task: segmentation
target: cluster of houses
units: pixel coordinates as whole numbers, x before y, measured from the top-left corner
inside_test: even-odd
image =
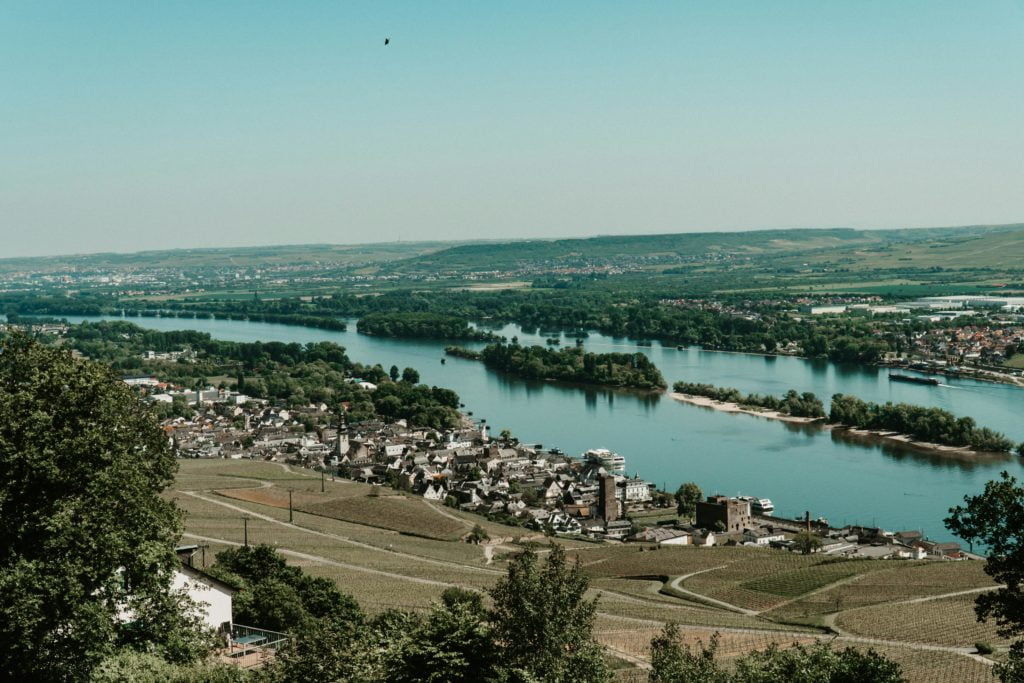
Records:
[[[926,539],[922,532],[912,530],[892,532],[876,527],[850,526],[832,529],[824,519],[811,520],[809,515],[803,520],[786,519],[751,511],[751,499],[714,495],[696,504],[696,514],[692,524],[668,523],[637,532],[625,540],[666,545],[739,545],[795,551],[809,550],[813,552],[858,559],[964,560],[978,557],[964,551],[954,542],[937,542]],[[817,540],[816,547],[805,548],[796,540],[805,534]]]
[[[825,520],[788,520],[761,509],[766,500],[713,495],[697,503],[693,520],[682,520],[669,513],[655,524],[639,525],[635,513],[676,505],[674,500],[650,482],[626,474],[625,458],[605,449],[591,449],[581,459],[509,438],[491,439],[487,424],[465,418],[461,427],[440,432],[410,426],[403,420],[388,422],[379,420],[348,424],[323,403],[288,410],[229,390],[209,390],[181,392],[197,410],[193,417],[166,419],[162,425],[179,457],[274,460],[324,470],[368,484],[391,486],[447,505],[552,534],[662,545],[741,545],[797,551],[797,538],[810,531],[819,541],[814,551],[848,557],[883,559],[967,559],[958,544],[929,542],[920,531],[889,532],[882,529],[857,526],[831,528]]]
[[[941,364],[958,364],[985,363],[998,365],[1013,356],[1024,343],[1024,326],[975,326],[971,325],[953,328],[938,328],[915,334],[911,344],[911,354]]]

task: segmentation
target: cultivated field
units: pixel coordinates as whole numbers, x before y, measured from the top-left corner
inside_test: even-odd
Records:
[[[725,661],[756,648],[833,638],[837,647],[875,648],[900,663],[911,681],[989,681],[990,665],[970,654],[976,640],[1002,646],[991,626],[976,624],[972,607],[975,593],[951,594],[993,588],[981,562],[843,561],[744,547],[698,548],[621,544],[596,544],[557,538],[591,578],[591,596],[599,599],[596,635],[616,659],[620,680],[645,681],[650,639],[668,622],[680,623],[683,641],[692,644],[720,633],[720,655]],[[330,578],[372,614],[387,609],[426,610],[449,585],[484,591],[504,575],[509,557],[533,544],[543,553],[545,540],[522,528],[506,526],[387,489],[322,477],[317,473],[273,463],[183,460],[174,488],[166,493],[186,513],[184,542],[202,545],[197,561],[211,564],[217,551],[247,542],[273,544],[291,562],[309,573]],[[462,540],[477,523],[493,538],[491,552]],[[289,523],[288,492],[294,506]]]

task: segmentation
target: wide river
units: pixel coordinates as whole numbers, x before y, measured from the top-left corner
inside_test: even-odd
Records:
[[[926,454],[887,445],[850,443],[826,431],[745,415],[732,415],[675,401],[667,396],[602,390],[516,379],[489,371],[480,363],[451,357],[442,365],[444,341],[384,339],[357,334],[353,320],[345,332],[255,322],[181,318],[128,318],[140,326],[161,330],[195,329],[222,340],[305,342],[327,340],[342,344],[355,362],[416,367],[425,383],[456,389],[467,409],[497,430],[508,428],[524,442],[555,446],[572,455],[594,447],[607,447],[626,457],[628,471],[673,491],[683,481],[696,481],[706,493],[741,494],[772,498],[779,515],[825,517],[833,524],[860,523],[892,529],[920,529],[933,539],[951,540],[942,523],[949,507],[980,490],[1003,469],[1024,478],[1024,462],[1016,456],[994,461],[974,462]],[[816,393],[827,404],[833,393],[849,393],[875,402],[898,401],[941,407],[1007,434],[1017,442],[1024,441],[1024,389],[969,380],[943,380],[941,387],[890,382],[885,371],[786,357],[767,357],[660,346],[638,347],[627,340],[590,334],[584,346],[596,352],[641,350],[654,361],[670,384],[679,379],[736,387],[745,392],[780,394],[791,388]],[[511,325],[494,331],[525,343],[544,343],[543,337]],[[73,322],[97,318],[67,317]]]

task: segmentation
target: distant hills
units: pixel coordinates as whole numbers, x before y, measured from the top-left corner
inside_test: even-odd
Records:
[[[290,265],[312,265],[350,269],[365,267],[398,274],[419,274],[442,271],[452,273],[544,265],[556,266],[590,262],[646,262],[654,264],[719,256],[758,256],[832,250],[846,251],[871,250],[896,245],[944,244],[947,251],[958,252],[952,245],[996,235],[1004,235],[994,244],[1017,244],[1005,234],[1019,232],[1024,240],[1024,223],[1007,225],[875,230],[843,228],[798,229],[635,235],[617,235],[586,238],[459,242],[431,241],[344,245],[323,244],[252,247],[185,249],[0,259],[0,272],[25,271],[56,272],[67,270],[125,270],[159,268],[190,269],[230,266],[248,268]]]
[[[402,274],[417,274],[430,271],[472,271],[501,270],[532,265],[568,265],[583,262],[612,262],[646,260],[652,263],[720,256],[758,256],[830,250],[848,251],[884,247],[899,244],[909,245],[951,241],[960,242],[990,235],[1017,232],[1024,234],[1024,224],[1007,225],[877,230],[859,230],[847,228],[762,230],[757,231],[663,234],[544,240],[529,240],[501,243],[465,244],[423,254],[389,264],[389,269]]]

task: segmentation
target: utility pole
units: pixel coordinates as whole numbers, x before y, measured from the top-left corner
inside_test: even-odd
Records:
[[[248,526],[247,524],[249,519],[248,515],[243,517],[244,533],[244,546],[248,548]]]
[[[289,488],[288,492],[289,496],[289,523],[293,523],[293,513],[292,498],[293,490]]]
[[[325,493],[325,472],[322,468],[321,471],[321,493]]]

